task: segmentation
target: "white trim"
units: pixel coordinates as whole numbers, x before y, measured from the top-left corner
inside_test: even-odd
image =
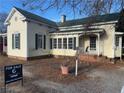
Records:
[[[90,26],[101,25],[110,24],[114,24],[118,22],[117,20],[116,21],[112,21],[104,22],[94,23]],[[80,25],[68,26],[59,27],[59,29],[65,29],[72,28],[85,27],[84,25],[86,24],[83,25]]]
[[[98,40],[98,51],[97,49],[98,53],[98,57],[100,54],[100,34],[97,34]]]
[[[23,19],[23,20],[27,18],[26,17],[19,12],[16,8],[12,8],[11,12],[9,14],[4,23],[5,25],[10,24],[8,22],[16,11],[17,12],[20,14],[21,14],[21,16],[25,17]]]
[[[115,32],[115,35],[123,35],[124,33],[124,32]]]
[[[7,33],[0,33],[0,36],[7,36]]]
[[[120,57],[120,61],[122,58],[122,37],[120,37],[120,52],[121,50]]]
[[[96,33],[105,32],[102,30],[95,30],[91,31],[78,31],[68,32],[64,32],[54,33],[50,33],[50,35],[63,35],[70,34],[68,35],[75,34],[79,34],[92,33]]]

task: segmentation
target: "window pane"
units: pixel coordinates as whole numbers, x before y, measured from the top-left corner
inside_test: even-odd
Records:
[[[56,50],[57,46],[57,39],[54,39],[53,44],[54,42],[54,46],[53,46]]]
[[[63,38],[63,49],[67,49],[67,38]]]
[[[61,49],[62,47],[62,39],[60,37],[58,40],[58,48]]]
[[[70,38],[68,40],[68,47],[69,49],[73,49],[73,41],[72,40],[74,39]]]
[[[90,37],[90,50],[96,50],[96,37]]]
[[[37,43],[38,47],[38,48],[42,48],[42,35],[38,35],[38,42],[37,40],[38,44]]]
[[[115,44],[117,48],[119,45],[119,36],[116,36],[115,40]]]
[[[20,45],[20,38],[19,34],[15,34],[15,48],[20,48],[19,43]]]

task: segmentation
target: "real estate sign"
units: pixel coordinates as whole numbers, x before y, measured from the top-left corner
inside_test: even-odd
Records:
[[[15,65],[5,66],[4,69],[5,80],[5,84],[8,84],[19,80],[23,80],[22,66],[22,64],[19,64]]]

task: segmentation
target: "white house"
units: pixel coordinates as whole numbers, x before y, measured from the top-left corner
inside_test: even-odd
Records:
[[[120,16],[123,13],[115,13],[103,15],[84,18],[80,19],[70,20],[66,20],[66,16],[62,16],[61,22],[54,22],[50,20],[43,18],[39,16],[26,11],[19,8],[14,7],[11,11],[6,20],[5,23],[7,26],[7,53],[8,57],[16,58],[26,60],[33,58],[40,57],[42,57],[50,55],[71,56],[75,56],[77,47],[84,53],[88,52],[87,53],[92,55],[96,55],[101,56],[99,55],[105,56],[109,58],[122,57],[123,53],[123,47],[124,43],[123,38],[124,31],[122,30],[118,30],[119,25],[118,27],[119,22],[120,24],[123,22],[119,21],[121,19]]]

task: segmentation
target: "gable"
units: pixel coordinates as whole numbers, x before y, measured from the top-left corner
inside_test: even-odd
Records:
[[[25,17],[18,11],[14,8],[13,8],[9,14],[7,18],[4,23],[5,24],[9,24],[11,22],[9,21],[15,18],[15,21],[17,16],[17,19],[25,19]]]
[[[42,17],[38,15],[32,13],[19,8],[15,7],[16,11],[17,10],[29,20],[31,20],[43,23],[53,27],[57,27],[57,26],[56,22],[50,20]]]

